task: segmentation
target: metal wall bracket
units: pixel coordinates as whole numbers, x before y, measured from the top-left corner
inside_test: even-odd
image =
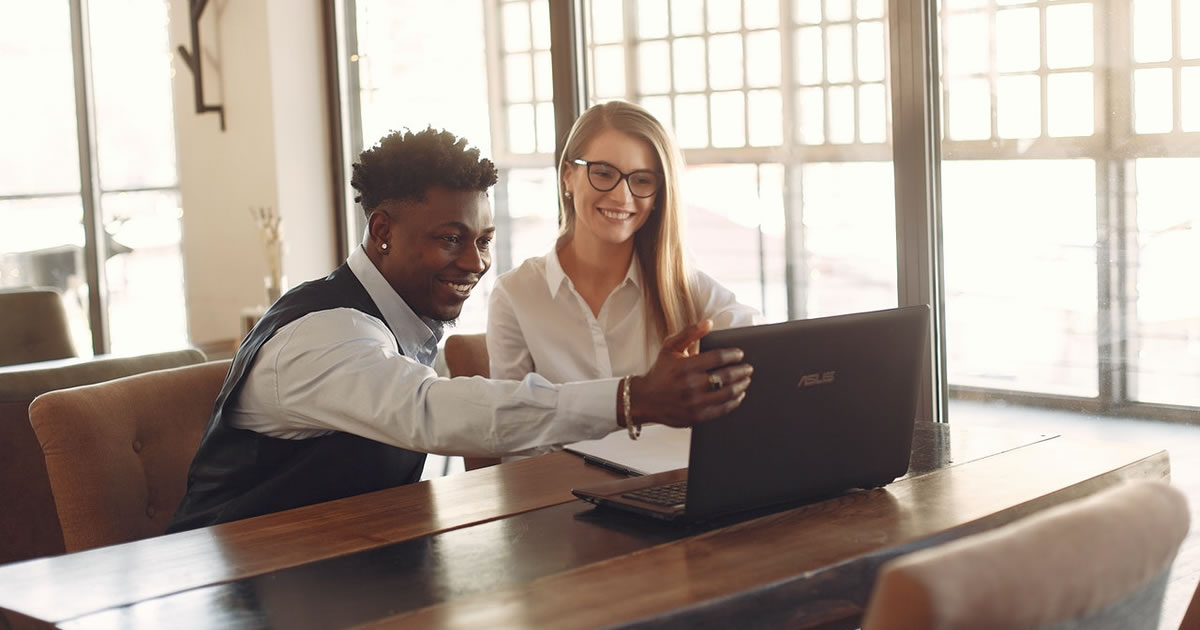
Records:
[[[189,0],[190,10],[189,19],[192,53],[181,45],[176,48],[178,52],[187,66],[191,70],[193,77],[195,105],[196,113],[218,112],[220,119],[220,130],[225,131],[224,105],[209,105],[204,103],[201,55],[199,36],[199,20],[209,0]]]

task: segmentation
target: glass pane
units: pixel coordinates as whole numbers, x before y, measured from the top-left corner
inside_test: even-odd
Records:
[[[668,45],[665,41],[655,41],[641,44],[637,47],[638,57],[638,85],[640,93],[657,94],[667,93],[670,89],[670,51]]]
[[[533,48],[539,50],[549,50],[551,45],[551,41],[548,17],[548,10],[547,0],[533,0],[530,5],[530,11],[532,16],[539,16],[539,19],[534,19],[532,20],[530,25],[532,44]],[[547,19],[541,19],[541,16],[546,16]]]
[[[674,120],[671,97],[665,96],[654,96],[652,97],[644,97],[640,100],[640,104],[644,107],[669,129],[673,129],[674,125]]]
[[[1180,43],[1181,55],[1182,59],[1195,59],[1200,58],[1200,37],[1196,37],[1194,33],[1200,33],[1200,3],[1194,2],[1181,2],[1180,7],[1180,32],[1192,35],[1182,37]]]
[[[947,19],[943,35],[946,53],[943,58],[946,75],[952,77],[987,72],[990,66],[989,51],[990,35],[988,25],[987,16],[981,13],[972,13],[963,15],[956,15]]]
[[[502,5],[502,19],[504,47],[506,51],[522,51],[531,49],[531,39],[529,15],[529,5],[524,2],[513,2]],[[378,9],[374,5],[360,10],[360,14],[367,12],[374,14]],[[360,55],[362,34],[360,34]],[[372,16],[372,22],[376,22],[374,16]],[[378,17],[385,19],[382,14]]]
[[[1051,68],[1062,68],[1088,66],[1093,63],[1093,35],[1094,31],[1092,5],[1084,3],[1047,7],[1047,65]]]
[[[842,22],[847,21],[851,18],[851,5],[850,0],[825,0],[825,19],[828,21]]]
[[[886,38],[882,22],[875,21],[858,24],[857,52],[857,68],[859,81],[882,81],[885,77],[885,64],[886,54],[884,48]]]
[[[121,354],[138,354],[186,346],[188,341],[180,239],[180,203],[178,192],[151,191],[131,193],[105,193],[101,199],[105,229],[109,237],[109,250],[106,265],[112,351]]]
[[[851,28],[847,25],[830,26],[826,31],[827,45],[827,76],[829,81],[833,83],[849,82],[854,79],[853,70],[854,53]]]
[[[796,103],[796,120],[797,140],[804,144],[817,145],[825,142],[824,123],[824,90],[818,88],[798,89]]]
[[[431,2],[420,0],[357,0],[360,95],[362,136],[368,147],[391,130],[406,127],[418,130],[427,126],[446,129],[466,139],[485,155],[493,155],[491,125],[488,112],[488,86],[506,85],[509,80],[528,86],[532,65],[524,64],[525,79],[488,77],[483,7],[478,1],[458,0]],[[525,2],[502,4],[500,29],[505,50],[524,51],[530,48],[530,14]],[[519,118],[507,121],[508,138],[520,147],[500,146],[501,151],[526,152],[535,151],[534,123],[531,106],[510,108]],[[413,63],[414,59],[436,59],[439,63]],[[548,23],[548,14],[531,16]],[[497,129],[496,138],[504,138],[504,132]],[[447,66],[454,68],[454,73],[446,73]]]
[[[1138,70],[1134,71],[1134,129],[1140,134],[1169,132],[1172,128],[1172,83],[1171,70],[1167,68]]]
[[[508,149],[514,153],[533,153],[536,149],[536,126],[533,106],[528,104],[519,104],[507,107],[508,127]]]
[[[743,87],[743,55],[742,38],[740,34],[714,35],[708,40],[709,84],[710,89],[716,90],[735,89]]]
[[[950,384],[1089,397],[1097,395],[1095,165],[1091,160],[952,160],[943,162],[943,223],[947,329],[948,376]]]
[[[748,104],[749,108],[749,145],[754,146],[778,146],[783,142],[782,129],[782,98],[779,90],[756,90],[750,92]]]
[[[1092,73],[1078,73],[1054,74],[1049,76],[1047,89],[1048,99],[1048,134],[1053,137],[1076,136],[1091,136],[1094,131],[1094,102]]]
[[[1200,407],[1200,291],[1181,290],[1180,271],[1200,269],[1200,232],[1193,226],[1200,225],[1200,207],[1189,201],[1200,198],[1200,158],[1144,158],[1136,161],[1137,205],[1136,237],[1138,250],[1136,305],[1136,325],[1131,343],[1131,382],[1134,400]]]
[[[642,39],[659,38],[667,37],[669,33],[667,0],[637,0],[637,26],[638,37]]]
[[[822,20],[822,13],[821,0],[793,0],[793,15],[794,21],[798,24],[819,24]]]
[[[889,141],[887,133],[888,107],[885,89],[882,84],[868,84],[859,88],[859,132],[861,142],[880,143]]]
[[[741,28],[741,0],[707,0],[707,24],[709,32],[723,32],[736,31]]]
[[[1000,138],[1035,138],[1041,135],[1041,86],[1039,77],[1035,75],[1001,77],[998,82],[997,99],[997,131]]]
[[[591,12],[592,44],[605,44],[623,41],[623,16],[621,0],[591,0]]]
[[[949,82],[947,107],[949,124],[949,138],[956,140],[986,139],[991,136],[990,125],[990,94],[989,85],[986,80],[961,80]]]
[[[846,144],[851,143],[855,140],[856,113],[854,88],[849,86],[836,86],[830,88],[828,92],[829,100],[829,141],[836,144]]]
[[[673,35],[678,36],[699,34],[704,32],[704,25],[703,0],[671,0],[671,30]]]
[[[884,17],[884,12],[885,0],[857,0],[856,9],[856,16],[860,19],[876,19]]]
[[[93,83],[100,182],[104,189],[175,186],[177,178],[174,139],[171,62],[167,37],[167,5],[160,0],[124,0],[93,5],[90,13]]]
[[[1171,0],[1133,0],[1134,61],[1141,63],[1168,60],[1171,56],[1172,43],[1171,16]]]
[[[771,87],[780,85],[781,69],[781,57],[779,33],[773,30],[756,32],[749,34],[746,39],[746,82],[751,87]]]
[[[593,75],[595,83],[596,97],[603,99],[621,96],[626,93],[625,76],[625,63],[623,47],[617,45],[611,46],[601,46],[594,49],[594,71]]]
[[[548,52],[539,52],[534,54],[535,90],[535,98],[540,101],[550,101],[553,97],[553,87],[551,54]],[[622,66],[620,75],[623,80],[623,66]]]
[[[1195,132],[1200,131],[1200,67],[1188,67],[1181,69],[1181,108],[1182,118],[1181,122],[1182,130],[1186,132]]]
[[[711,99],[712,113],[712,146],[722,148],[745,146],[745,100],[742,92],[719,92],[713,94]]]
[[[531,58],[528,53],[506,55],[505,62],[506,96],[508,101],[513,102],[531,101],[533,97],[533,76],[531,62]]]
[[[778,0],[745,0],[745,20],[747,29],[755,29],[776,28],[779,24],[779,11]]]
[[[558,231],[557,187],[554,167],[533,169],[510,169],[500,174],[505,178],[510,219],[511,247],[511,258],[514,268],[526,259],[544,255],[553,247]]]
[[[824,76],[823,64],[824,52],[822,29],[815,27],[797,29],[795,37],[795,55],[794,64],[796,81],[803,85],[812,85],[819,84]]]
[[[20,195],[50,193],[77,193],[79,189],[78,149],[75,113],[74,79],[68,8],[66,2],[31,2],[12,5],[11,12],[20,14],[20,19],[0,20],[0,84],[6,86],[6,98],[0,98],[0,139],[0,195]]]
[[[0,200],[0,245],[0,289],[19,287],[53,287],[62,294],[75,349],[80,356],[89,356],[92,351],[88,312],[88,293],[83,249],[85,238],[82,223],[82,206],[79,196]]]
[[[544,154],[553,154],[556,148],[555,137],[556,139],[553,102],[544,102],[536,104],[537,128],[537,151]]]
[[[675,116],[677,140],[682,148],[700,148],[708,145],[708,137],[707,98],[702,95],[680,95],[675,98]]]
[[[801,167],[804,184],[802,221],[805,255],[799,262],[806,271],[804,303],[807,316],[813,317],[894,307],[897,305],[893,168],[890,162],[809,163]]]
[[[1041,66],[1039,38],[1039,10],[1035,8],[998,11],[996,21],[996,43],[997,53],[996,68],[1002,72],[1013,72],[1037,70]]]
[[[759,187],[759,168],[753,164],[715,164],[689,167],[686,171],[682,183],[686,196],[689,248],[698,254],[694,259],[695,266],[714,278],[737,295],[739,301],[762,310],[764,290],[770,285],[776,294],[787,286],[778,273],[770,284],[764,277],[764,268],[782,269],[785,263],[783,256],[782,188],[775,186]],[[786,302],[779,304],[777,300],[773,312],[777,318],[786,319]]]
[[[753,88],[772,88],[772,86],[779,85],[780,67],[779,31],[758,31],[746,36],[746,83]]]
[[[703,38],[693,37],[673,40],[672,44],[674,89],[678,91],[701,91],[706,88],[705,65],[702,61],[705,57],[705,47]]]

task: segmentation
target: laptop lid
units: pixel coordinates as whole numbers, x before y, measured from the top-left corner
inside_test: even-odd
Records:
[[[665,519],[702,520],[746,510],[832,495],[851,488],[883,486],[907,472],[928,333],[929,307],[917,306],[714,331],[701,340],[701,350],[738,346],[756,370],[743,405],[724,417],[693,426],[687,471],[652,475],[572,491],[583,499]],[[673,506],[651,506],[626,496],[631,490],[688,478],[685,503]]]

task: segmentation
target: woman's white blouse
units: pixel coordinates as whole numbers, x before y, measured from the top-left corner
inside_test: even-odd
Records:
[[[645,308],[641,270],[635,255],[624,278],[607,298],[596,317],[561,267],[556,250],[544,256],[526,260],[521,266],[500,276],[490,297],[486,337],[492,378],[519,379],[533,371],[555,384],[644,373],[653,363],[661,347],[661,338],[647,339]],[[694,271],[692,289],[701,318],[713,319],[715,329],[762,323],[757,309],[738,303],[733,293],[702,272]]]

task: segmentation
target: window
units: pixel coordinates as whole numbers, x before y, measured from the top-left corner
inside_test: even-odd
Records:
[[[0,82],[20,87],[28,97],[5,99],[0,107],[0,209],[0,287],[51,286],[63,292],[77,352],[140,353],[187,344],[179,237],[180,204],[177,187],[167,31],[167,5],[160,0],[126,0],[114,3],[93,3],[80,32],[73,34],[69,2],[8,4],[2,11],[15,19],[0,19]],[[88,261],[85,246],[85,191],[94,191],[102,238],[103,264]],[[86,57],[93,99],[82,99],[94,128],[94,142],[79,132],[76,86],[77,63]],[[90,289],[86,269],[96,263],[108,293],[99,296]],[[108,330],[92,331],[88,312],[103,308]],[[80,151],[97,166],[81,181]]]

